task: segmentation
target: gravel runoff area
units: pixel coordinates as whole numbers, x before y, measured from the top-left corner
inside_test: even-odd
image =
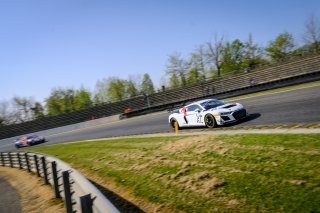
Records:
[[[21,212],[20,200],[19,195],[17,191],[3,176],[3,174],[0,168],[1,173],[0,174],[0,192],[1,196],[0,203],[0,212],[20,213]]]
[[[55,198],[53,190],[50,186],[43,184],[43,180],[25,171],[20,170],[16,168],[0,167],[0,212],[13,213],[34,213],[38,212],[59,213],[65,212],[63,202]]]

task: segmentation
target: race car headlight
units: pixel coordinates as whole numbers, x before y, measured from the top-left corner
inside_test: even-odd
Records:
[[[225,115],[229,115],[233,112],[220,112],[220,115],[225,116]]]

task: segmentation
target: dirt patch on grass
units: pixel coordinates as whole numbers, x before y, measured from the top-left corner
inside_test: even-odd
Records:
[[[194,152],[198,154],[201,154],[209,152],[214,151],[218,154],[223,155],[227,154],[231,148],[236,148],[225,143],[221,141],[213,141],[212,137],[211,140],[206,143],[200,143],[196,145]]]
[[[171,143],[166,144],[162,147],[161,148],[162,150],[170,152],[175,152],[184,150],[191,147],[192,146],[202,142],[208,141],[212,136],[204,135],[202,136],[198,136],[185,138],[178,140],[174,142],[169,142]]]
[[[54,193],[50,186],[44,185],[43,180],[28,172],[13,168],[0,167],[1,174],[19,193],[22,211],[28,213],[38,212],[59,213],[66,212],[63,206],[63,202],[59,200],[54,197]]]
[[[180,171],[176,174],[170,177],[175,180],[176,180],[179,186],[193,191],[208,197],[210,193],[211,195],[211,191],[216,189],[225,185],[227,183],[223,180],[215,177],[213,177],[213,175],[206,171],[195,173],[191,175],[181,176],[184,174],[189,171],[184,169]]]
[[[299,186],[305,185],[307,182],[306,180],[289,180],[288,183]]]

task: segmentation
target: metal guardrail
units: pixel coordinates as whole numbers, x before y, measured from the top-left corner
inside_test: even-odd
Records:
[[[0,139],[21,135],[28,133],[40,131],[87,121],[93,117],[98,118],[105,117],[117,114],[123,113],[124,109],[128,107],[132,109],[131,115],[147,112],[151,110],[167,108],[186,101],[213,96],[219,98],[225,94],[241,94],[242,91],[252,91],[252,88],[264,87],[266,85],[276,84],[280,81],[290,81],[291,79],[302,78],[310,76],[320,76],[320,54],[293,60],[265,67],[258,68],[245,73],[236,73],[231,75],[220,77],[174,89],[168,89],[164,91],[152,94],[146,97],[140,96],[117,102],[111,103],[105,103],[85,109],[50,117],[46,117],[36,120],[0,127]]]
[[[55,198],[61,198],[64,200],[66,211],[68,213],[78,212],[87,213],[107,213],[105,212],[115,213],[119,212],[115,206],[88,180],[76,170],[66,163],[54,157],[36,153],[26,152],[0,152],[0,165],[9,167],[22,169],[34,173],[39,177],[43,178],[45,184],[51,184],[54,189]]]

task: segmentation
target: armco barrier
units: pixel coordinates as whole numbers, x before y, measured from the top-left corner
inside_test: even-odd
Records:
[[[140,96],[113,103],[105,103],[86,109],[76,111],[56,116],[46,117],[36,120],[23,123],[0,127],[0,139],[6,138],[58,127],[83,122],[89,120],[93,117],[98,118],[105,117],[117,114],[123,113],[124,109],[128,107],[132,109],[131,115],[137,114],[173,106],[188,100],[192,100],[204,97],[220,97],[226,94],[240,94],[244,91],[251,91],[258,88],[263,88],[267,85],[271,86],[280,82],[295,80],[299,78],[303,79],[313,77],[320,77],[320,55],[315,55],[290,61],[256,69],[246,73],[237,73],[232,75],[221,77],[175,89],[171,89],[153,94],[146,97]]]
[[[15,168],[23,169],[29,172],[33,172],[39,177],[43,177],[44,181],[44,184],[51,184],[54,189],[55,198],[61,198],[64,200],[66,211],[70,213],[76,212],[89,213],[93,212],[98,213],[114,212],[115,213],[119,212],[113,204],[89,181],[76,170],[66,163],[54,157],[36,153],[26,152],[10,152],[6,153],[0,152],[0,165]]]

